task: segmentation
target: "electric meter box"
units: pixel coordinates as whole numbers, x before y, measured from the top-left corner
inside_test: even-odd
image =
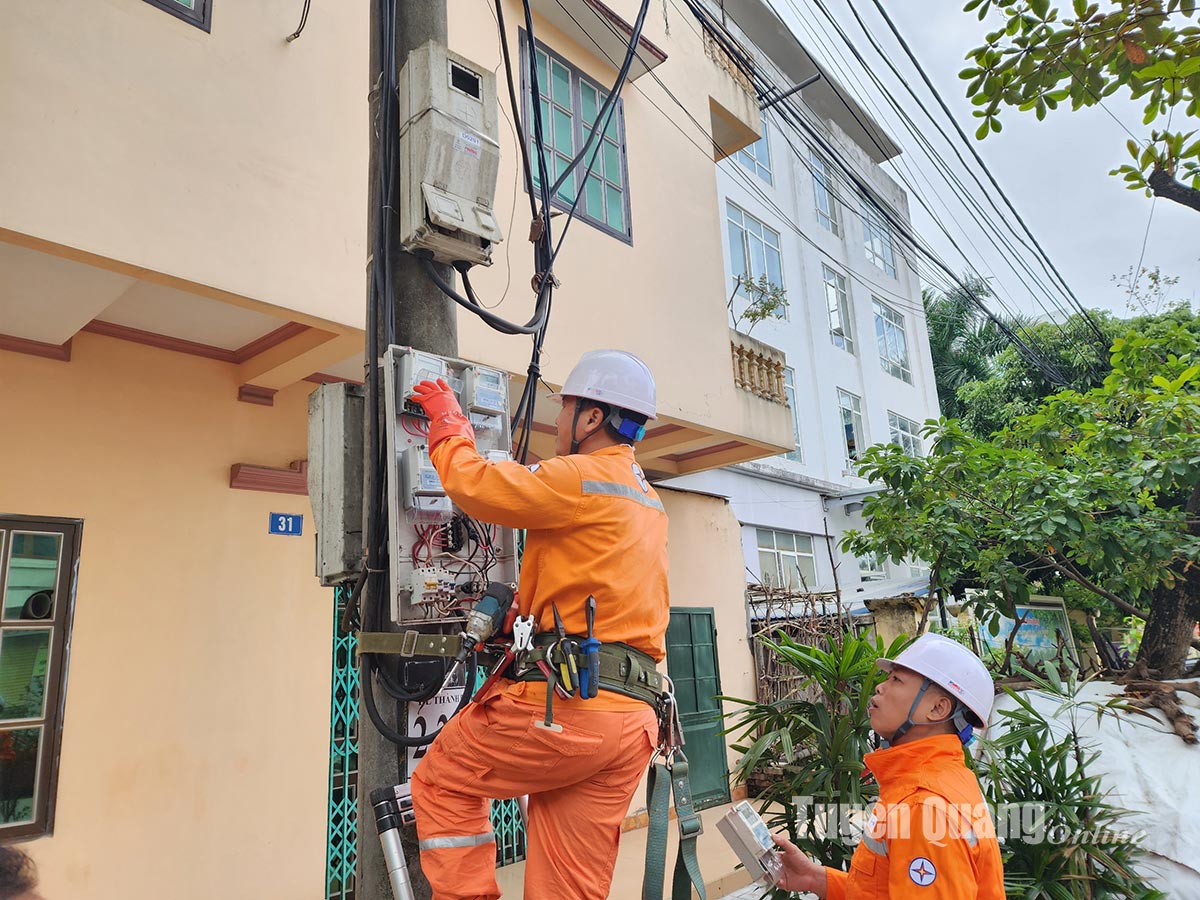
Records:
[[[437,529],[448,526],[457,512],[451,498],[447,496],[428,452],[428,420],[423,411],[410,399],[415,383],[442,378],[451,388],[474,427],[476,451],[492,462],[511,460],[511,435],[508,409],[509,381],[508,372],[465,360],[445,357],[403,346],[389,346],[383,356],[380,375],[384,390],[386,451],[393,464],[387,475],[387,501],[391,603],[393,621],[430,623],[446,609],[449,599],[445,585],[426,587],[430,566],[447,567],[459,581],[477,578],[473,571],[458,571],[459,564],[447,552]],[[512,529],[500,527],[492,530],[493,569],[488,578],[516,583],[516,540]]]
[[[432,41],[411,52],[400,74],[398,85],[400,133],[400,229],[402,246],[408,251],[427,250],[441,263],[464,261],[476,265],[491,265],[492,245],[504,239],[493,208],[500,160],[496,74]]]
[[[725,815],[716,822],[718,830],[733,849],[753,881],[774,884],[782,873],[782,862],[765,822],[748,801],[740,801]]]

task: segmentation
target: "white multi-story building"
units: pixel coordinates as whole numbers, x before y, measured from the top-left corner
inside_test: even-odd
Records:
[[[795,423],[795,448],[791,453],[679,479],[687,487],[727,496],[742,528],[748,582],[829,591],[838,585],[848,606],[857,607],[856,599],[900,592],[928,572],[919,562],[900,564],[842,553],[839,546],[845,530],[863,527],[862,500],[873,488],[856,473],[856,461],[866,446],[891,440],[915,455],[923,452],[920,427],[939,412],[918,274],[909,263],[910,251],[887,217],[909,224],[907,195],[880,167],[901,150],[819,65],[763,0],[726,0],[724,26],[750,51],[760,74],[783,90],[819,72],[822,78],[792,101],[824,140],[794,129],[768,108],[761,140],[719,164],[718,199],[726,221],[724,240],[727,296],[733,296],[733,313],[743,311],[748,300],[734,294],[736,275],[766,279],[786,291],[786,315],[754,326],[753,337],[785,352],[787,392]],[[867,185],[870,198],[846,175],[847,166]]]

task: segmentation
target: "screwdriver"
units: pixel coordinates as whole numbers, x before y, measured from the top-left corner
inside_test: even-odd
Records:
[[[589,595],[586,604],[587,639],[581,643],[581,650],[586,656],[586,667],[582,674],[581,696],[585,699],[595,698],[598,692],[599,670],[599,650],[601,642],[594,637],[594,626],[596,607],[596,602],[594,596]]]

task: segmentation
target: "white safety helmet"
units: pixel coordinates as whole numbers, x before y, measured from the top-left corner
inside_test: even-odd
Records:
[[[970,649],[951,639],[937,634],[925,633],[893,659],[877,659],[877,665],[888,673],[897,665],[923,676],[946,691],[973,715],[966,720],[975,727],[983,727],[987,724],[994,698],[994,687],[992,677],[983,663]]]
[[[592,399],[618,409],[625,410],[654,419],[656,412],[656,395],[654,378],[649,368],[641,359],[627,352],[616,350],[597,350],[584,353],[565,381],[558,395]]]

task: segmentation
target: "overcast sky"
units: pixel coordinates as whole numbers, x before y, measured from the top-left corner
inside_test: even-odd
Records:
[[[965,65],[964,56],[998,20],[980,23],[974,15],[961,12],[962,0],[887,0],[888,11],[970,139],[1077,296],[1086,305],[1126,313],[1124,290],[1111,280],[1138,264],[1153,200],[1125,188],[1123,181],[1106,173],[1127,161],[1126,131],[1103,110],[1094,108],[1071,112],[1066,104],[1044,121],[1010,108],[1002,112],[1003,132],[978,143],[972,136],[977,125],[957,74]],[[843,74],[844,85],[903,147],[908,164],[918,169],[917,183],[927,176],[942,197],[953,203],[953,196],[875,89],[858,63],[854,61],[809,0],[774,2],[777,9],[791,21],[798,36],[835,74],[849,70],[858,80]],[[1200,213],[1162,199],[1155,202],[1143,266],[1181,278],[1174,295],[1191,300],[1200,310]],[[865,0],[826,0],[848,35],[935,145],[942,148],[941,139],[874,52],[845,4],[852,1],[874,35],[945,127],[950,129],[872,3]],[[969,237],[980,250],[963,247],[981,271],[995,274],[1016,307],[1035,314],[1041,312],[1024,285],[1004,264],[960,205],[951,208],[963,226],[959,240]],[[910,198],[915,228],[954,268],[962,270],[962,261],[927,214]],[[1138,104],[1113,98],[1104,104],[1138,138],[1148,134]],[[939,201],[927,198],[940,215]],[[1200,127],[1195,120],[1180,130]],[[1180,126],[1181,110],[1173,125]]]

